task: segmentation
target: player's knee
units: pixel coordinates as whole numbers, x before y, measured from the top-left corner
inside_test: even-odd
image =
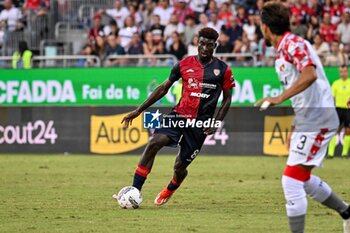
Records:
[[[328,185],[328,184],[323,181],[317,176],[312,175],[310,179],[306,182],[305,181],[304,187],[307,194],[313,199],[317,201],[322,203],[323,202],[331,195],[332,191],[332,190]]]
[[[304,182],[295,179],[284,175],[282,178],[282,185],[286,201],[286,207],[287,215],[291,217],[294,216],[298,216],[306,214],[307,207],[307,203],[306,194],[304,188]]]
[[[284,193],[286,200],[294,200],[306,197],[306,194],[304,188],[304,182],[296,180],[290,177],[284,175],[282,178],[282,185]]]
[[[161,139],[157,137],[153,136],[149,139],[148,146],[149,150],[156,151],[156,152],[160,150],[163,146],[163,143]]]

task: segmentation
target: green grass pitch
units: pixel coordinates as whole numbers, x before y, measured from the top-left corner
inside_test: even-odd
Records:
[[[118,156],[104,156],[82,155],[67,156],[47,155],[0,155],[0,232],[148,232],[152,233],[163,232],[198,232],[271,233],[288,233],[287,220],[285,216],[284,199],[281,186],[281,175],[284,168],[286,159],[260,156],[243,157],[235,156],[199,156],[189,168],[189,175],[183,184],[166,205],[158,207],[153,204],[153,200],[160,190],[168,183],[172,176],[172,167],[176,156],[158,156],[152,171],[143,189],[143,203],[139,210],[121,210],[111,196],[121,188],[131,184],[133,173],[139,157],[122,155]],[[323,169],[318,169],[314,172],[330,184],[332,188],[350,202],[350,160],[335,159],[326,161]],[[307,214],[306,233],[333,233],[342,232],[342,221],[338,214],[310,200]]]

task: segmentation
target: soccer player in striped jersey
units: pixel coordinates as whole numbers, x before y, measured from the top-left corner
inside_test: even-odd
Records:
[[[290,13],[288,8],[279,2],[271,1],[264,5],[261,15],[261,30],[266,41],[274,46],[277,50],[277,57],[275,63],[275,69],[285,90],[278,96],[265,98],[258,101],[257,105],[264,103],[264,110],[269,103],[271,107],[279,104],[290,98],[295,114],[295,118],[289,145],[289,155],[282,179],[282,184],[286,201],[286,209],[291,233],[303,233],[307,208],[307,196],[338,212],[343,219],[343,225],[344,233],[350,233],[350,209],[349,204],[345,202],[319,177],[311,174],[313,168],[321,166],[327,151],[328,144],[337,131],[339,123],[330,86],[319,58],[310,43],[302,38],[290,32]]]

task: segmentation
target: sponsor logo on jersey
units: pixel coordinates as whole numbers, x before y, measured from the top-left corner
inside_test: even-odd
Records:
[[[187,69],[185,73],[194,73],[194,70],[192,69],[188,69],[188,71]]]
[[[220,70],[218,69],[214,69],[213,72],[215,76],[218,76],[220,74]]]
[[[190,96],[192,96],[200,98],[205,98],[206,99],[210,97],[210,95],[208,94],[203,93],[191,92]]]
[[[197,79],[193,78],[189,78],[188,81],[188,87],[191,88],[198,89],[198,85],[199,87]]]
[[[199,86],[203,88],[214,89],[218,88],[217,87],[217,85],[216,84],[206,83],[200,83]]]

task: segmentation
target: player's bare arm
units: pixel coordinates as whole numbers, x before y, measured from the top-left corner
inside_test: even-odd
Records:
[[[293,83],[291,87],[287,89],[278,96],[274,97],[268,97],[258,100],[255,105],[260,106],[263,102],[268,101],[270,104],[270,106],[281,104],[281,103],[298,94],[303,91],[310,86],[315,82],[317,78],[315,68],[314,66],[307,66],[302,70],[300,75],[296,82]],[[265,110],[266,108],[262,109],[260,110]]]
[[[167,94],[168,90],[169,90],[173,83],[171,80],[168,79],[165,81],[153,91],[151,95],[137,108],[124,117],[121,122],[123,124],[124,122],[124,128],[128,128],[129,125],[132,125],[132,121],[142,113],[142,112],[153,104]]]
[[[232,89],[228,89],[230,90],[223,90],[223,100],[220,108],[215,118],[217,120],[222,121],[225,117],[229,109],[231,104],[232,94]],[[209,135],[215,133],[215,130],[216,132],[217,128],[205,128],[204,131],[205,134]]]

